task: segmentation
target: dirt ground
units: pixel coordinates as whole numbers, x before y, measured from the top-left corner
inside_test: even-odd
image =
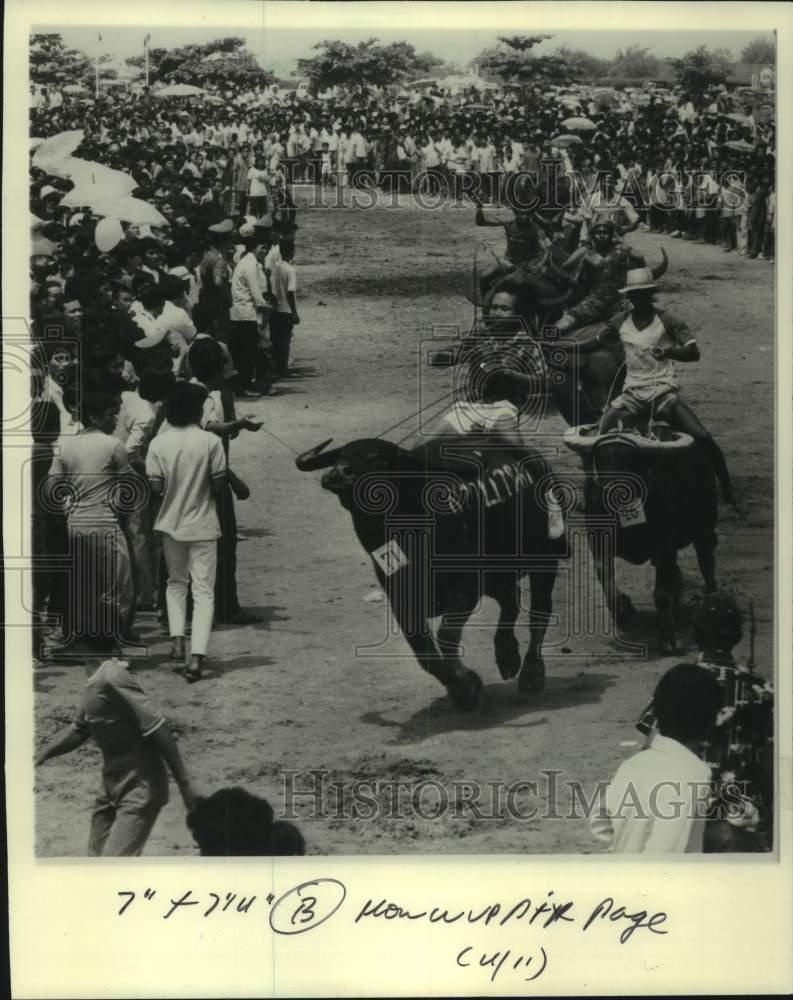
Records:
[[[313,818],[310,798],[296,799],[294,809],[312,854],[587,853],[599,851],[583,819],[475,815],[467,807],[452,808],[462,793],[452,783],[538,781],[538,791],[518,791],[515,801],[524,815],[546,798],[541,768],[590,789],[639,747],[634,723],[663,671],[686,656],[663,659],[654,654],[651,569],[620,566],[620,579],[641,614],[636,630],[624,639],[649,647],[630,654],[609,634],[568,633],[572,610],[581,607],[589,577],[561,572],[555,590],[556,624],[549,630],[545,650],[548,681],[542,696],[520,700],[514,682],[501,682],[494,662],[490,627],[494,607],[486,603],[464,632],[464,658],[486,684],[479,706],[469,714],[455,710],[442,688],[419,668],[401,635],[389,635],[384,604],[370,598],[376,585],[370,561],[355,539],[348,513],[319,484],[320,473],[298,473],[294,454],[331,436],[337,443],[374,435],[416,410],[419,387],[427,400],[444,393],[450,375],[423,364],[433,324],[470,326],[473,311],[463,294],[470,289],[472,251],[484,231],[496,252],[504,250],[500,230],[476,230],[470,207],[429,211],[383,205],[371,209],[307,208],[298,215],[299,325],[292,355],[299,374],[275,395],[242,408],[264,419],[264,431],[244,435],[232,445],[233,467],[252,487],[252,499],[237,506],[240,530],[238,582],[242,602],[264,614],[263,625],[213,632],[209,676],[191,687],[166,662],[166,636],[151,615],[137,622],[151,655],[134,663],[142,683],[167,714],[196,783],[206,791],[237,783],[269,798],[278,814],[285,804],[284,771],[300,772],[293,785],[304,788],[312,771],[325,771],[325,815]],[[751,511],[744,523],[726,509],[719,524],[718,580],[756,603],[758,668],[772,674],[774,526],[774,366],[773,267],[668,237],[635,233],[627,238],[653,263],[663,243],[672,261],[658,303],[684,316],[699,340],[703,360],[680,369],[684,395],[718,438]],[[36,773],[37,849],[40,856],[73,856],[85,853],[90,809],[100,778],[100,754],[90,745],[49,763]],[[354,818],[337,805],[333,782],[436,781],[447,788],[451,806],[439,818],[426,818],[438,801],[437,785],[424,798],[424,813],[399,820],[386,807],[373,819]],[[37,668],[35,743],[40,744],[70,719],[86,677],[83,666]],[[194,855],[179,794],[172,785],[172,800],[161,815],[146,849],[148,855]],[[702,585],[692,550],[681,554],[686,609],[697,603]],[[541,428],[544,443],[556,445],[565,425],[551,414]],[[576,472],[577,459],[562,447],[552,463],[559,472]],[[562,790],[557,811],[563,818],[570,796]],[[518,634],[524,652],[529,635],[524,618]],[[748,655],[748,637],[738,651]]]

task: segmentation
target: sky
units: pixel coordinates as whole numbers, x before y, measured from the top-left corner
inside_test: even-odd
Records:
[[[483,49],[497,43],[497,34],[478,31],[428,30],[354,30],[336,27],[312,29],[277,28],[270,30],[255,27],[253,18],[249,27],[208,28],[167,27],[69,26],[36,26],[36,30],[61,33],[67,45],[83,50],[92,58],[98,54],[110,54],[122,61],[129,56],[142,54],[144,35],[151,30],[151,47],[171,48],[190,43],[205,43],[223,35],[243,36],[248,48],[258,56],[263,65],[281,75],[289,75],[296,66],[296,59],[312,55],[311,46],[327,38],[338,38],[353,44],[375,36],[384,44],[396,41],[407,41],[420,52],[428,50],[447,61],[465,65]],[[737,57],[744,46],[757,37],[774,38],[770,33],[761,31],[709,31],[630,31],[567,31],[555,33],[552,39],[537,46],[535,52],[549,51],[562,45],[583,49],[596,57],[611,58],[620,49],[636,44],[650,48],[653,55],[660,57],[678,57],[700,45],[731,50]]]

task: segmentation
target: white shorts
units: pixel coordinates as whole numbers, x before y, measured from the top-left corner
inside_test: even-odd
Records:
[[[626,387],[620,395],[611,400],[610,407],[617,409],[624,409],[637,416],[651,413],[656,417],[661,415],[666,408],[678,399],[679,386],[673,384],[663,383],[659,385]]]

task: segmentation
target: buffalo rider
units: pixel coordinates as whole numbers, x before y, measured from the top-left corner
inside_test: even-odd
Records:
[[[542,402],[546,377],[543,357],[539,345],[528,334],[520,313],[518,295],[508,291],[498,291],[493,294],[482,324],[453,353],[435,357],[435,363],[456,364],[461,375],[454,389],[457,400],[430,431],[431,436],[497,433],[516,446],[521,445],[518,429],[520,412],[531,402]],[[504,369],[521,373],[521,381],[504,378]]]
[[[513,218],[506,222],[490,219],[485,216],[481,201],[474,195],[470,195],[476,206],[476,226],[504,228],[506,240],[506,258],[480,277],[480,293],[484,295],[493,282],[498,278],[510,273],[520,266],[529,271],[542,272],[550,247],[550,243],[544,230],[535,220],[533,211],[529,208],[517,206],[513,208]]]
[[[621,287],[625,284],[627,272],[630,266],[631,252],[625,245],[618,241],[615,224],[607,218],[598,218],[590,228],[591,241],[585,255],[579,264],[576,285],[577,303],[569,308],[555,325],[560,332],[568,332],[578,328],[606,320],[615,313],[619,305]]]
[[[605,433],[625,423],[664,419],[674,428],[691,436],[710,456],[721,487],[724,502],[732,505],[741,517],[747,516],[733,487],[722,450],[695,414],[680,398],[675,364],[699,361],[700,353],[695,338],[685,323],[666,310],[656,310],[654,299],[660,268],[642,267],[628,271],[625,286],[618,291],[629,299],[631,308],[612,317],[595,337],[572,345],[582,354],[593,352],[608,344],[621,342],[625,351],[626,377],[622,392],[610,402],[600,421],[600,432]]]

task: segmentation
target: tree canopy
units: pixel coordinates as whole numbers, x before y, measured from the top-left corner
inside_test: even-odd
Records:
[[[153,48],[149,50],[150,84],[175,82],[199,85],[207,83],[222,85],[225,81],[266,86],[274,81],[274,75],[260,66],[251,52],[244,47],[244,39],[232,36],[217,39],[202,45],[192,44],[173,49]],[[137,67],[143,67],[146,59],[142,55],[128,58],[126,64]]]
[[[615,76],[631,79],[646,79],[650,80],[656,78],[661,70],[662,64],[660,60],[651,54],[650,48],[632,45],[624,50],[619,49],[612,63],[612,71]]]
[[[311,88],[316,92],[338,86],[366,89],[375,86],[386,86],[405,80],[431,75],[443,65],[443,60],[429,52],[417,53],[412,45],[402,41],[382,46],[375,37],[354,46],[340,40],[326,40],[313,46],[316,56],[298,59],[298,71],[308,78]]]
[[[77,84],[93,77],[94,67],[91,59],[83,52],[66,46],[60,34],[33,33],[30,40],[30,77],[32,82],[39,85],[52,85]]]
[[[776,47],[773,41],[767,39],[759,36],[743,48],[740,55],[741,61],[752,64],[771,65],[776,65]]]
[[[723,83],[727,76],[730,65],[726,58],[732,55],[725,50],[709,51],[705,45],[698,48],[687,53],[682,58],[671,60],[678,83],[693,96],[699,96],[710,87]]]

